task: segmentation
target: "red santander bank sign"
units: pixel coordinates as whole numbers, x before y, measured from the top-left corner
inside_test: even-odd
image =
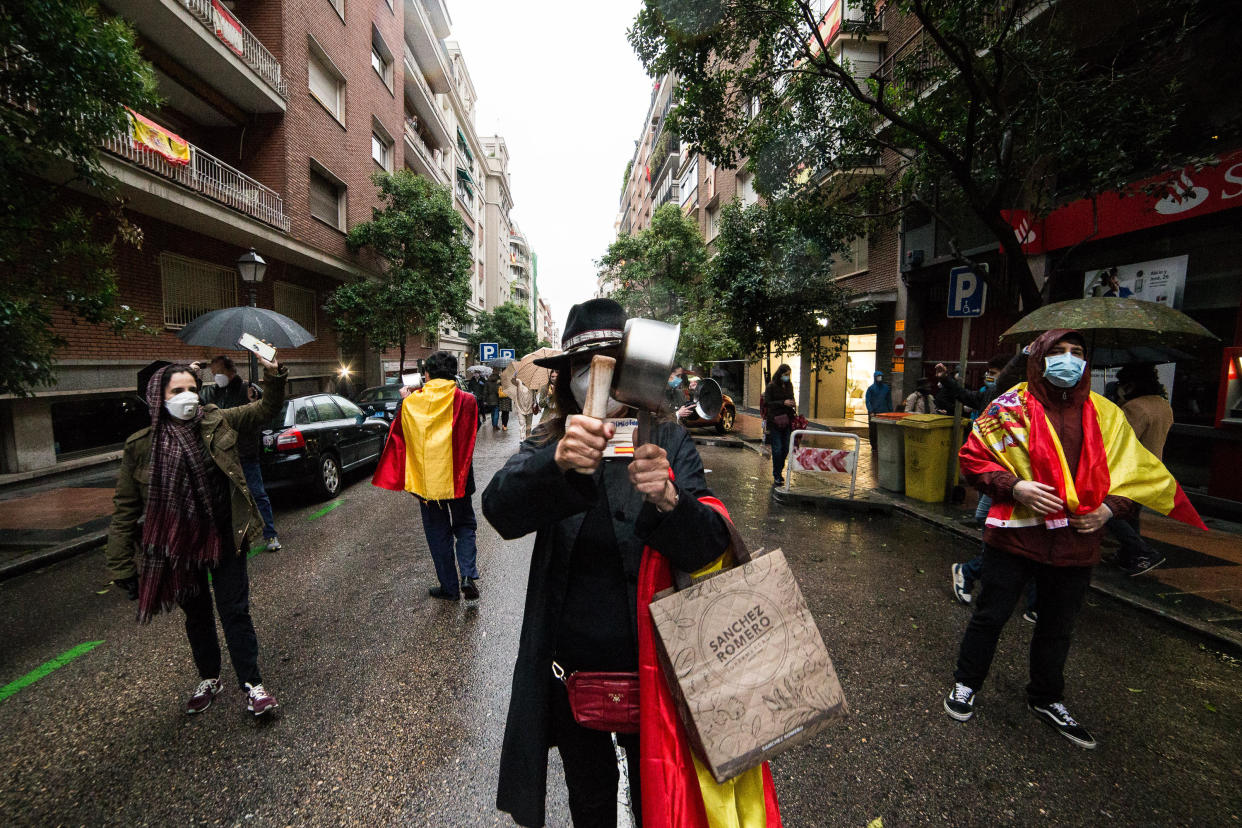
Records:
[[[1166,174],[1132,184],[1128,195],[1108,191],[1093,199],[1081,199],[1058,208],[1041,220],[1024,210],[1003,211],[1006,219],[1013,228],[1026,254],[1035,255],[1072,246],[1088,240],[1096,240],[1242,206],[1242,149],[1218,157],[1218,163],[1198,169],[1187,168],[1171,178]],[[1164,192],[1154,196],[1144,192],[1157,182],[1167,182]]]

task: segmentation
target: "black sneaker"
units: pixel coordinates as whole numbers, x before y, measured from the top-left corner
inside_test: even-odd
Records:
[[[1166,562],[1167,558],[1162,554],[1155,552],[1141,556],[1128,565],[1123,565],[1121,568],[1126,574],[1132,577],[1141,575],[1154,569]]]
[[[965,575],[962,564],[958,563],[954,563],[951,568],[953,594],[961,604],[970,605],[972,598],[970,591],[966,586]]]
[[[457,601],[460,596],[456,593],[451,593],[440,586],[429,588],[428,593],[431,597],[436,598],[453,601]]]
[[[1097,742],[1087,729],[1081,725],[1072,717],[1063,703],[1058,702],[1045,705],[1028,703],[1028,708],[1041,719],[1051,726],[1073,743],[1085,749],[1093,749],[1097,746]]]
[[[474,601],[478,600],[480,596],[479,591],[473,579],[467,577],[462,579],[461,586],[461,593],[464,599],[468,601]]]
[[[975,694],[974,690],[959,682],[954,687],[944,699],[944,708],[951,717],[958,721],[965,722],[973,716],[973,707]]]

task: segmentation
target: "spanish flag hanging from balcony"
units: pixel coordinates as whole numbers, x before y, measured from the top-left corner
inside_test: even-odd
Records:
[[[188,142],[127,107],[130,124],[130,137],[136,148],[144,148],[158,154],[171,164],[186,165],[190,164],[191,154]]]

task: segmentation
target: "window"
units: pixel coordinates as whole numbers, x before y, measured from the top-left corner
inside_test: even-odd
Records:
[[[310,210],[313,217],[339,230],[345,230],[345,187],[340,182],[329,178],[325,169],[312,167],[309,173],[310,189]]]
[[[372,33],[371,66],[384,83],[391,93],[393,89],[393,68],[394,58],[392,53],[382,39],[377,28],[373,24]]]
[[[757,202],[758,198],[754,188],[754,175],[745,173],[739,173],[736,178],[736,187],[737,197],[740,201],[743,207],[749,206]]]
[[[373,117],[372,122],[371,153],[373,160],[382,168],[389,171],[393,170],[393,148],[394,140],[379,122]]]
[[[338,121],[344,124],[345,114],[345,78],[336,68],[319,45],[312,39],[308,39],[308,83],[311,94]]]
[[[347,418],[356,418],[364,415],[361,409],[345,398],[337,396],[333,398],[336,404]],[[400,399],[399,393],[396,398]]]
[[[343,22],[345,18],[345,0],[328,0],[329,3],[334,9]]]
[[[831,274],[833,278],[841,278],[867,270],[869,265],[868,241],[866,236],[860,236],[851,240],[847,249],[834,255]]]
[[[696,156],[682,176],[680,182],[680,191],[681,197],[680,204],[684,209],[697,197],[698,175],[698,158]]]
[[[278,281],[273,283],[274,299],[274,310],[292,319],[313,335],[317,335],[317,308],[315,291],[285,282]]]
[[[330,396],[318,396],[314,398],[314,407],[317,415],[318,421],[323,422],[342,419],[344,418],[336,404]]]
[[[178,329],[203,313],[237,305],[237,273],[234,268],[221,266],[208,262],[165,252],[159,255],[165,327]]]
[[[706,230],[705,237],[705,241],[710,242],[718,235],[718,228],[717,224],[718,214],[718,208],[710,208],[705,213]]]

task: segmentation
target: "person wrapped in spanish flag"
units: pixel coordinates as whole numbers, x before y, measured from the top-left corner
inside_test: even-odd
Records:
[[[653,425],[650,443],[609,458],[606,445],[616,432],[613,423],[581,415],[588,388],[591,358],[597,353],[617,357],[627,316],[621,306],[611,299],[594,299],[571,308],[562,342],[563,354],[535,361],[558,372],[553,389],[557,416],[540,425],[483,490],[483,512],[501,536],[509,540],[535,533],[518,654],[500,762],[497,805],[522,826],[544,826],[549,749],[555,745],[562,756],[571,819],[575,826],[616,826],[619,771],[612,738],[598,720],[582,724],[562,679],[576,672],[623,674],[628,687],[637,687],[638,726],[618,727],[617,741],[626,751],[633,814],[644,828],[779,828],[781,823],[772,778],[765,762],[720,785],[694,756],[657,661],[654,628],[648,607],[655,593],[673,584],[673,569],[692,572],[723,566],[731,543],[723,505],[711,495],[694,441],[670,416]],[[615,418],[635,415],[627,406],[609,399],[608,414]]]
[[[419,501],[425,534],[440,584],[429,589],[430,597],[454,601],[462,597],[469,601],[478,600],[476,549],[476,519],[471,500],[475,487],[472,462],[478,427],[477,403],[474,396],[459,389],[455,380],[458,367],[456,356],[441,350],[425,359],[428,382],[404,396],[399,415],[395,417],[372,481],[377,487],[412,493]]]
[[[1079,747],[1093,749],[1097,743],[1091,733],[1070,714],[1064,702],[1064,670],[1074,624],[1089,585],[1092,567],[1099,562],[1103,527],[1111,517],[1127,517],[1141,505],[1206,530],[1197,513],[1164,465],[1141,445],[1119,408],[1092,391],[1085,337],[1073,330],[1050,330],[1027,347],[1027,380],[996,398],[976,420],[958,458],[966,480],[994,501],[985,523],[981,592],[960,646],[954,686],[943,702],[948,715],[961,722],[972,718],[976,694],[988,674],[1000,634],[1027,582],[1034,580],[1037,588],[1037,620],[1030,647],[1030,679],[1026,689],[1030,711]]]

